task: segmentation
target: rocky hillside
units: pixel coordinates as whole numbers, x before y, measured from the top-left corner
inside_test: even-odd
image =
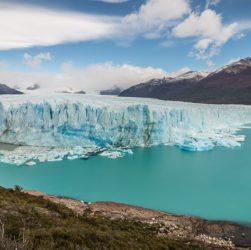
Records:
[[[66,207],[62,202],[55,202],[39,196],[35,196],[24,193],[18,188],[15,190],[8,190],[1,188],[0,191],[0,249],[7,250],[20,250],[39,249],[53,250],[58,249],[62,250],[85,249],[200,249],[198,242],[188,243],[182,240],[178,241],[158,236],[159,227],[156,225],[151,225],[137,221],[122,219],[111,219],[98,214],[94,216],[91,211],[86,205],[79,202],[85,210],[76,211],[74,205],[76,201],[68,199],[66,204],[73,204],[71,208]]]
[[[251,104],[251,58],[246,58],[226,66],[214,72],[207,74],[199,72],[188,72],[173,78],[154,79],[146,83],[142,83],[132,87],[122,92],[119,96],[146,97],[167,100],[182,101],[200,103],[225,104]]]
[[[6,85],[2,84],[0,84],[0,95],[3,94],[22,94],[22,92],[16,90],[11,88]]]
[[[191,217],[173,215],[148,209],[114,203],[105,202],[92,204],[62,197],[50,196],[37,192],[23,192],[19,186],[14,189],[15,190],[0,188],[0,249],[10,250],[47,249],[47,250],[54,249],[66,250],[71,249],[185,249],[240,249],[250,246],[250,239],[251,231],[248,227],[244,227],[230,223],[205,221]]]

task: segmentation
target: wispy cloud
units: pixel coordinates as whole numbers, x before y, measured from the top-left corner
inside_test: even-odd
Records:
[[[250,30],[251,28],[251,20],[242,20],[238,22],[238,30],[241,31]]]
[[[43,61],[50,61],[52,60],[52,56],[50,52],[45,52],[47,53],[40,53],[33,56],[28,53],[25,53],[24,56],[24,64],[25,64],[30,67],[33,68],[35,68],[41,65]]]
[[[120,20],[120,18],[107,16],[83,14],[82,13],[58,10],[53,10],[30,6],[24,6],[9,4],[2,4],[0,10],[0,49],[4,50],[16,48],[26,48],[36,46],[44,46],[55,45],[63,43],[72,42],[95,40],[109,37],[116,32],[117,24]]]
[[[244,31],[251,29],[251,21],[248,20],[239,22],[238,21],[226,24],[223,22],[222,15],[209,8],[219,3],[219,0],[206,0],[206,8],[201,12],[197,12],[192,9],[191,0],[146,0],[137,11],[124,16],[109,16],[53,9],[48,9],[39,7],[14,4],[2,3],[0,10],[0,50],[5,50],[17,48],[25,48],[37,46],[48,46],[74,42],[94,41],[104,39],[112,40],[121,45],[130,45],[131,42],[138,37],[142,37],[146,39],[157,39],[162,46],[170,46],[176,38],[182,39],[193,38],[195,42],[192,46],[190,55],[198,59],[203,59],[207,60],[220,52],[221,47],[233,38],[238,39],[244,37]],[[28,64],[40,65],[41,61],[27,56]],[[127,0],[96,0],[111,3],[123,2]]]
[[[197,41],[194,46],[190,54],[198,59],[206,59],[210,58],[219,53],[220,47],[226,43],[238,33],[238,23],[236,22],[226,25],[223,24],[221,15],[216,13],[214,10],[206,9],[201,14],[192,12],[185,20],[177,25],[173,30],[173,35],[179,38],[197,37]]]
[[[34,85],[34,83],[38,84],[43,89],[53,91],[61,90],[71,88],[78,90],[82,90],[90,92],[113,87],[115,85],[122,88],[127,88],[138,83],[147,81],[154,78],[161,78],[167,76],[167,72],[159,68],[147,67],[140,67],[127,64],[115,65],[110,62],[95,64],[82,68],[77,68],[70,63],[63,63],[62,66],[61,72],[56,74],[27,73],[8,71],[0,71],[0,82],[13,86],[18,86],[24,90],[28,87]]]
[[[221,0],[206,0],[206,4],[205,8],[207,9],[211,7],[211,6],[215,6],[220,3]]]
[[[122,35],[127,33],[127,38],[132,39],[136,36],[141,35],[148,39],[157,39],[167,35],[169,27],[173,25],[173,21],[181,18],[190,11],[190,6],[187,0],[148,0],[145,4],[141,5],[141,6],[137,12],[128,15],[123,18],[121,26],[122,28]]]
[[[60,44],[70,42],[75,42],[105,39],[109,39],[119,41],[133,40],[135,37],[143,35],[146,39],[156,39],[167,34],[167,30],[170,26],[172,21],[179,19],[189,12],[190,8],[188,0],[149,0],[142,4],[137,12],[119,17],[90,14],[75,12],[52,9],[38,8],[40,7],[8,4],[2,4],[0,10],[0,49],[4,50],[16,48],[26,48],[36,46],[47,46]],[[107,2],[118,2],[118,0],[104,0]]]

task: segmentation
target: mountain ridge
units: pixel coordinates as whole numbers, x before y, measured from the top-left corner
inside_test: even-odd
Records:
[[[23,94],[23,93],[15,89],[11,88],[4,84],[1,84],[0,82],[0,95],[7,94]]]
[[[165,100],[179,101],[214,104],[251,104],[251,57],[249,57],[232,63],[221,68],[209,74],[197,71],[189,71],[172,78],[153,79],[153,80],[133,86],[120,93],[120,96],[135,97],[143,97],[160,99]]]

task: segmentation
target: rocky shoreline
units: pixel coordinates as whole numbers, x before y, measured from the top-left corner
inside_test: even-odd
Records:
[[[26,193],[36,196],[40,196],[55,203],[64,205],[78,214],[87,213],[94,217],[99,216],[111,219],[124,219],[143,222],[144,223],[158,226],[159,230],[158,237],[166,237],[175,240],[189,241],[201,243],[209,247],[208,249],[251,249],[251,227],[228,222],[218,221],[209,221],[189,216],[183,216],[175,215],[164,212],[144,208],[123,204],[111,202],[102,202],[90,203],[69,198],[50,195],[35,191],[23,191]]]

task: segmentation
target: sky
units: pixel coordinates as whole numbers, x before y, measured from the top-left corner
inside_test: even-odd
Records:
[[[239,59],[251,56],[251,0],[73,0],[7,0],[0,0],[0,82],[23,90],[34,84],[38,84],[43,89],[63,90],[67,89],[93,91],[108,89],[116,85],[122,88],[126,88],[138,83],[157,78],[173,75],[190,70],[197,70],[210,71]]]

